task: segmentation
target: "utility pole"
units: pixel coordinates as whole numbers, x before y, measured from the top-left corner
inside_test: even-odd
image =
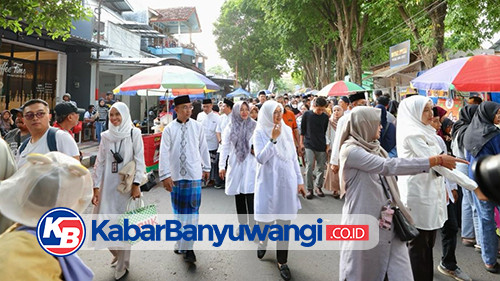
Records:
[[[97,59],[96,66],[96,76],[95,95],[96,102],[99,98],[99,68],[100,48],[100,42],[101,32],[100,28],[101,20],[101,15],[102,1],[104,0],[99,0],[98,2],[97,15],[98,13],[97,33],[97,43],[99,46],[97,47],[96,58]]]

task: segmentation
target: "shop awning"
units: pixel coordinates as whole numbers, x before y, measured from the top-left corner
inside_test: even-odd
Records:
[[[401,66],[385,70],[374,74],[367,78],[387,78],[391,77],[396,74],[403,72],[417,65],[423,61],[421,60],[417,60],[405,66]]]

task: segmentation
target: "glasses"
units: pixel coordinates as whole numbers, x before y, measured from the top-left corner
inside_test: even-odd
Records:
[[[192,110],[195,108],[192,106],[182,106],[184,107],[180,107],[180,109],[185,110]]]
[[[33,112],[29,112],[24,114],[24,118],[28,120],[32,120],[35,116],[39,119],[43,117],[47,114],[47,112],[41,111],[34,113]]]

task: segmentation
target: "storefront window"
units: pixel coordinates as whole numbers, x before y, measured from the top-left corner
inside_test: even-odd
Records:
[[[57,53],[48,51],[42,51],[19,45],[3,42],[0,46],[0,109],[10,109],[20,107],[27,101],[34,98],[40,98],[46,100],[52,107],[55,102],[55,90],[57,70]]]

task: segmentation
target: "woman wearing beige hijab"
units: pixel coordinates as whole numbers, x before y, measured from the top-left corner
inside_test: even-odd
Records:
[[[343,207],[342,225],[353,225],[360,224],[359,218],[347,216],[353,214],[363,214],[370,215],[378,219],[382,217],[384,207],[389,205],[389,200],[386,195],[387,191],[393,204],[398,206],[411,222],[411,218],[401,202],[395,175],[407,175],[428,172],[431,167],[438,165],[453,168],[456,162],[465,162],[447,155],[438,155],[430,157],[409,159],[399,158],[387,158],[387,153],[380,145],[378,140],[380,135],[380,110],[366,107],[357,107],[352,110],[341,138],[340,163],[341,195],[345,194],[345,203]],[[390,280],[413,280],[411,266],[407,246],[396,235],[391,224],[381,219],[378,245],[369,250],[362,251],[352,250],[351,240],[343,243],[340,260],[340,280],[380,281],[385,279]]]
[[[341,106],[335,105],[332,109],[332,113],[329,119],[329,123],[328,128],[326,134],[327,144],[329,147],[328,152],[327,159],[330,159],[331,150],[330,146],[334,143],[335,135],[337,132],[337,123],[339,119],[343,116],[344,112]],[[330,163],[327,163],[326,175],[323,188],[329,191],[333,191],[332,196],[337,199],[340,197],[339,179],[338,174],[334,173],[330,167]]]

